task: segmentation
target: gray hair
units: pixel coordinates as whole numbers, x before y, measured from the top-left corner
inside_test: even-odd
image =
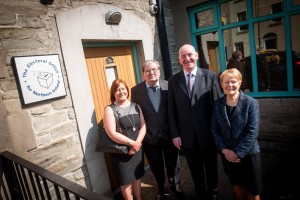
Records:
[[[143,73],[144,71],[146,66],[153,63],[157,65],[158,68],[160,68],[160,65],[158,61],[154,60],[146,60],[143,65],[142,68]]]

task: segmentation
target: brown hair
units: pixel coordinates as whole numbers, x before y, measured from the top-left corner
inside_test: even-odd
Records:
[[[220,83],[222,84],[224,76],[226,75],[224,74],[230,74],[234,77],[239,81],[242,82],[242,76],[239,70],[235,68],[230,68],[232,69],[228,69],[223,72],[220,76]]]
[[[115,99],[116,101],[115,94],[117,90],[120,85],[120,84],[124,84],[124,85],[126,88],[128,94],[127,98],[129,98],[129,90],[128,86],[124,80],[120,79],[115,79],[112,83],[110,91],[110,99],[111,103],[114,103]]]
[[[232,59],[235,60],[239,59],[239,55],[240,56],[243,54],[239,51],[235,51],[233,52],[232,53]]]

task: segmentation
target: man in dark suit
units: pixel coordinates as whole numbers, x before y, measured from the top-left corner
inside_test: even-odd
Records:
[[[149,163],[151,169],[158,185],[159,192],[158,199],[165,199],[165,170],[164,166],[165,164],[169,184],[171,189],[177,197],[182,197],[183,195],[179,185],[179,169],[177,165],[178,164],[178,149],[173,145],[171,137],[170,137],[168,121],[168,83],[164,80],[159,80],[160,76],[160,66],[157,61],[147,60],[143,66],[143,73],[145,81],[136,85],[131,89],[132,97],[132,101],[137,103],[141,108],[143,112],[147,129],[146,135],[143,141],[143,150]]]
[[[179,51],[179,61],[183,68],[183,70],[174,75],[169,79],[168,84],[169,91],[168,96],[168,107],[170,131],[174,144],[178,149],[182,148],[184,153],[191,173],[195,188],[197,199],[205,200],[216,199],[218,191],[217,153],[214,143],[211,131],[211,120],[213,104],[214,100],[218,99],[221,95],[219,84],[218,80],[214,72],[206,69],[202,69],[197,67],[198,54],[192,45],[186,44],[181,47]]]

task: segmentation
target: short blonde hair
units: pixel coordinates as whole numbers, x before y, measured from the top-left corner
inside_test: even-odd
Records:
[[[228,69],[223,72],[220,76],[219,79],[220,77],[220,83],[222,84],[224,77],[226,74],[230,74],[234,77],[240,82],[242,82],[242,76],[239,70],[235,68],[230,68],[232,69]]]

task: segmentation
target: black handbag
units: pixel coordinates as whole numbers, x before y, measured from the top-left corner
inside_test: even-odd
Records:
[[[95,151],[109,153],[115,153],[124,154],[128,154],[129,150],[129,146],[128,145],[120,144],[115,142],[109,137],[104,128],[102,123],[100,122],[98,126],[98,132],[96,140],[95,149]],[[116,126],[117,130],[121,130],[120,125],[119,127],[118,117],[115,112],[114,106],[109,105],[112,107],[116,121]]]

